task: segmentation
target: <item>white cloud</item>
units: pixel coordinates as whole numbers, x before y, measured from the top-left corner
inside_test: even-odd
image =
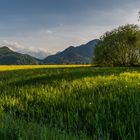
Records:
[[[138,19],[137,15],[139,10],[132,7],[126,7],[123,9],[116,9],[105,11],[89,11],[84,13],[83,19],[82,19],[78,22],[73,21],[73,23],[61,24],[61,26],[60,26],[49,28],[44,29],[46,28],[40,29],[38,32],[37,30],[34,37],[33,37],[36,42],[34,45],[38,46],[40,44],[50,52],[54,53],[62,50],[69,46],[73,45],[76,46],[87,42],[93,39],[98,38],[102,35],[107,31],[111,30],[121,25],[128,24],[138,24]]]
[[[59,23],[58,26],[52,27],[42,26],[40,30],[40,28],[35,29],[31,31],[30,30],[23,34],[20,31],[20,35],[11,36],[7,36],[5,41],[3,41],[4,44],[8,46],[9,45],[13,50],[24,53],[27,53],[37,57],[42,58],[49,54],[47,52],[55,53],[62,50],[71,45],[76,46],[87,42],[93,39],[98,38],[104,33],[107,31],[117,27],[121,25],[128,24],[128,23],[139,24],[137,20],[138,20],[138,15],[137,15],[139,10],[132,6],[128,6],[128,7],[117,9],[103,11],[93,11],[89,10],[89,11],[84,13],[82,18],[78,19],[75,18],[76,21],[73,20],[70,24],[67,20],[68,17],[64,18],[66,22]],[[0,40],[5,40],[1,36]],[[58,17],[56,17],[56,21],[58,19],[59,21]],[[12,40],[17,40],[15,41],[10,41]],[[63,19],[63,17],[60,18]],[[23,44],[25,45],[20,45]]]
[[[31,47],[24,46],[19,43],[15,41],[2,40],[0,43],[0,46],[6,46],[10,48],[12,50],[20,53],[27,54],[28,54],[34,57],[42,59],[48,56],[49,55],[51,54],[49,53],[44,49],[40,48],[36,48],[29,46]]]
[[[49,29],[42,29],[41,31],[40,29],[40,34],[48,35],[52,35],[53,33],[53,31]]]

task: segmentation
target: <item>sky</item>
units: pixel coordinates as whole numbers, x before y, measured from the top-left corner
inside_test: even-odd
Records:
[[[109,31],[119,26],[126,24],[140,24],[138,21],[138,13],[140,4],[140,0],[0,0],[0,46],[7,46],[16,51],[23,53],[27,53],[31,55],[42,59],[49,55],[63,50],[69,46],[77,46],[86,43],[91,40],[99,38],[107,31]]]

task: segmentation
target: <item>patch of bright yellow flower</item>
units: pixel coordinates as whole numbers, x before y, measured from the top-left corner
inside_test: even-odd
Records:
[[[26,69],[24,70],[28,69],[32,69],[43,68],[65,68],[80,67],[88,67],[92,65],[1,65],[0,67],[0,71],[4,71],[15,70],[21,70]]]

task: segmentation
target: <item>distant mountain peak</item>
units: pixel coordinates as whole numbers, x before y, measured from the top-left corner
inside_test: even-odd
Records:
[[[74,46],[71,46],[67,48],[63,51],[68,51],[69,49],[69,51],[75,48]]]
[[[33,57],[32,57],[29,55],[18,53],[13,51],[6,46],[2,46],[1,48],[0,46],[0,65],[8,65],[19,64],[23,65],[22,64],[26,65],[24,64],[39,64],[40,62],[39,60]]]
[[[94,49],[99,40],[97,39],[93,40],[91,40],[91,41],[85,44],[83,44],[79,46],[75,47],[71,46],[67,48],[63,51],[55,54],[56,55],[51,55],[47,57],[44,59],[44,63],[49,64],[84,64],[91,63],[91,62],[93,55]]]
[[[2,46],[1,48],[0,46],[0,53],[9,53],[13,52],[11,49],[6,46]]]
[[[96,40],[92,40],[86,43],[76,47],[72,46],[69,47],[62,51],[55,54],[56,55],[51,55],[47,57],[43,60],[40,60],[36,58],[26,54],[22,54],[14,51],[9,48],[10,47],[4,46],[0,47],[0,62],[1,66],[3,63],[4,65],[7,64],[11,65],[16,64],[35,64],[90,64],[92,59],[94,50],[96,45],[99,41],[98,39],[94,39]]]
[[[1,47],[0,48],[1,49],[10,50],[7,46],[3,46]]]
[[[86,44],[89,45],[93,45],[93,44],[98,42],[99,40],[100,39],[95,39],[90,41]]]

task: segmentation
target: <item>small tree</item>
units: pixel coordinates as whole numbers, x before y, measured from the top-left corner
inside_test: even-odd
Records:
[[[100,39],[100,41],[97,45],[95,49],[93,61],[94,64],[106,65],[119,66],[132,66],[136,65],[140,63],[140,31],[138,26],[136,25],[127,25],[123,26],[118,27],[120,28],[115,29],[110,32],[106,32]]]

